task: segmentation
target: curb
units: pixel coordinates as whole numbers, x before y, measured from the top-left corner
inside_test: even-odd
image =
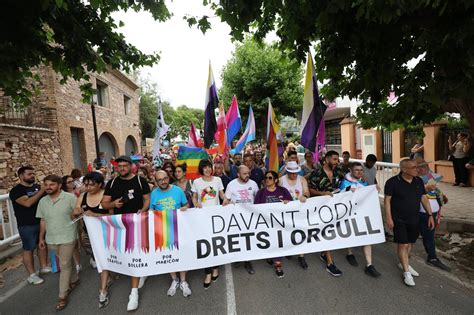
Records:
[[[22,244],[20,243],[18,244],[9,246],[0,250],[0,262],[4,262],[4,261],[17,255],[21,253],[22,251]]]
[[[442,231],[446,231],[450,233],[458,233],[467,232],[474,233],[474,222],[461,219],[450,218],[442,217],[441,220],[439,228],[436,230]]]

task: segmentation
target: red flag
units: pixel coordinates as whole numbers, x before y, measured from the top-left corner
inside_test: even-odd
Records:
[[[200,137],[199,133],[195,127],[193,123],[192,122],[191,126],[188,139],[188,143],[187,145],[191,147],[203,147],[203,142]]]

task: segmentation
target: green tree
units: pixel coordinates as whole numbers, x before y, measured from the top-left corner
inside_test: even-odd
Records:
[[[0,89],[13,98],[15,104],[29,105],[39,78],[31,69],[41,64],[49,65],[62,76],[61,84],[71,78],[78,81],[85,80],[81,87],[85,100],[89,99],[93,92],[89,79],[89,72],[104,72],[109,67],[127,72],[139,67],[156,63],[159,58],[158,54],[144,54],[134,46],[126,42],[124,36],[115,29],[124,23],[117,24],[111,16],[112,12],[131,9],[136,11],[145,10],[150,12],[155,20],[163,21],[171,16],[163,0],[154,1],[148,0],[131,0],[127,1],[101,0],[82,1],[78,0],[6,0],[0,2],[0,18],[2,31],[0,39]]]
[[[167,123],[171,123],[171,132],[169,138],[173,138],[179,135],[183,139],[187,140],[188,138],[190,127],[193,122],[196,128],[202,130],[204,121],[204,112],[202,109],[190,108],[185,105],[181,105],[176,109],[170,119]],[[165,117],[166,120],[166,114]]]
[[[262,39],[270,32],[275,31],[280,40],[279,45],[283,50],[291,50],[298,59],[303,60],[310,46],[315,45],[315,64],[318,78],[326,83],[322,92],[326,97],[348,96],[361,102],[356,114],[363,127],[390,126],[394,123],[405,124],[430,123],[446,112],[457,112],[466,118],[472,131],[474,127],[474,51],[474,31],[472,19],[474,15],[474,2],[459,0],[446,1],[436,0],[432,1],[406,0],[397,1],[331,0],[308,1],[241,0],[229,1],[206,1],[220,18],[231,26],[231,36],[242,41],[248,32],[253,33],[257,39]],[[192,25],[195,21],[201,30],[209,29],[208,17],[201,18],[191,17],[187,20]],[[391,90],[400,96],[395,104],[388,104],[385,100]]]
[[[266,125],[266,120],[269,98],[278,115],[294,115],[302,109],[303,91],[302,85],[303,71],[301,65],[297,60],[288,58],[277,49],[265,44],[257,42],[251,39],[247,39],[241,44],[237,44],[233,56],[224,67],[222,71],[222,87],[219,92],[219,97],[226,105],[230,107],[232,96],[236,94],[243,123],[245,128],[246,119],[248,114],[248,105],[251,104],[254,112],[256,124],[261,127]],[[261,136],[265,128],[257,128],[257,132]]]

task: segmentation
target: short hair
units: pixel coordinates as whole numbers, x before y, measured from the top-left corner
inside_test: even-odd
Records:
[[[406,167],[406,164],[410,162],[416,162],[416,161],[412,159],[406,158],[407,159],[402,159],[399,164],[400,169]]]
[[[204,175],[204,173],[203,171],[205,167],[211,167],[212,169],[212,162],[207,159],[201,159],[198,166],[198,170],[200,175]]]
[[[350,156],[350,152],[349,151],[346,151],[342,152],[342,155],[345,155],[346,154]]]
[[[186,173],[187,169],[187,164],[185,163],[181,164],[180,164],[175,167],[175,170],[179,168],[184,172],[182,173]]]
[[[233,155],[234,157],[238,155],[241,155],[242,157],[242,153],[238,152]]]
[[[312,156],[310,157],[313,157],[313,153],[309,151],[307,151],[304,155],[305,159],[308,154]]]
[[[292,155],[297,155],[298,154],[297,151],[291,150],[289,151],[288,151],[287,155],[288,157]]]
[[[255,157],[250,153],[245,153],[243,157],[244,159],[249,157],[253,159]]]
[[[62,178],[60,176],[53,174],[46,176],[43,181],[44,182],[49,181],[54,182],[58,184],[62,184]]]
[[[105,184],[105,180],[103,175],[101,173],[97,172],[90,172],[85,175],[83,179],[83,183],[90,181],[98,184],[103,188]]]
[[[171,167],[171,168],[174,173],[175,167],[172,162],[166,162],[162,165],[161,169],[163,170],[167,168],[167,167]]]
[[[82,173],[80,169],[74,168],[76,169],[72,169],[70,176],[74,178],[74,179],[79,178],[82,176]]]
[[[460,135],[464,137],[468,137],[468,133],[466,132],[460,131],[462,132],[459,132]]]
[[[325,155],[325,158],[329,158],[335,155],[339,156],[339,153],[338,152],[333,150],[329,150]]]
[[[368,154],[366,157],[366,162],[370,161],[373,162],[377,162],[377,157],[373,154]]]
[[[149,173],[149,171],[148,167],[144,166],[141,166],[139,169],[140,172],[141,170],[144,174],[144,175],[148,177]]]
[[[30,170],[34,171],[34,170],[33,166],[29,165],[25,165],[25,166],[20,167],[17,172],[18,177],[19,176],[24,174],[26,172],[24,171]]]
[[[358,166],[363,167],[363,165],[359,162],[354,162],[350,164],[350,169],[354,169],[353,168]]]

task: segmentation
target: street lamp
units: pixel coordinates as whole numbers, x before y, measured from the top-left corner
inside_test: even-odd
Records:
[[[96,160],[97,162],[100,161],[100,151],[98,134],[97,129],[96,117],[95,110],[95,106],[97,103],[97,94],[94,94],[91,99],[92,118],[93,124],[94,137],[95,141],[96,156]]]

